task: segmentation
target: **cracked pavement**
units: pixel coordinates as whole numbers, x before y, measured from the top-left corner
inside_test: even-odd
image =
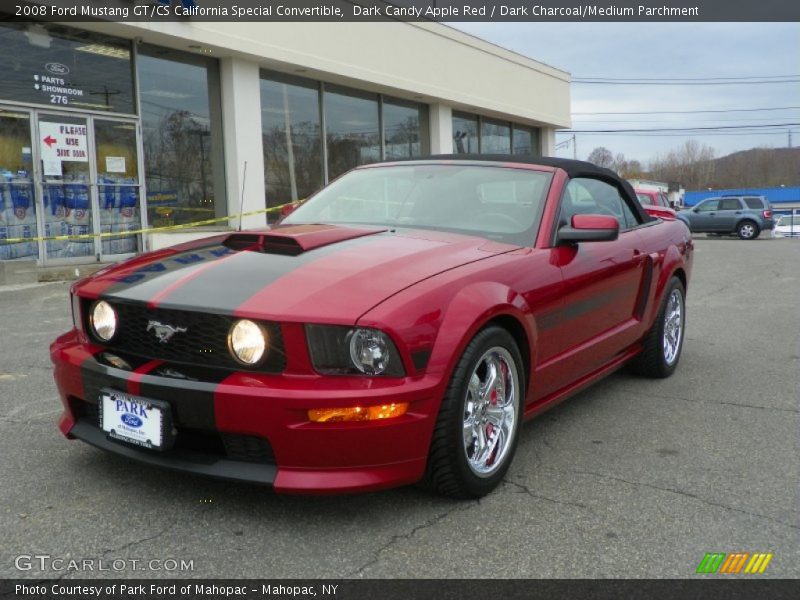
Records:
[[[61,438],[56,426],[60,406],[50,372],[47,344],[69,325],[68,284],[58,283],[0,289],[0,577],[171,577],[496,577],[692,577],[705,552],[774,552],[766,577],[800,576],[800,460],[797,448],[800,437],[800,242],[764,239],[749,242],[699,237],[688,301],[687,337],[680,367],[673,378],[652,382],[620,372],[524,426],[515,461],[500,488],[480,501],[453,501],[408,488],[348,497],[290,497],[273,495],[260,487],[228,483],[154,470]],[[20,554],[44,554],[67,559],[193,559],[193,572],[17,572],[13,559]]]

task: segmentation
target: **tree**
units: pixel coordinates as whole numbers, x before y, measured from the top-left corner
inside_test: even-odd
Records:
[[[666,156],[659,155],[650,163],[651,176],[661,181],[678,182],[687,189],[704,189],[708,187],[714,177],[714,149],[690,139],[685,142],[683,146],[666,154]]]
[[[587,160],[595,165],[606,168],[611,168],[614,164],[615,160],[612,152],[608,149],[602,146],[594,149],[589,155]]]

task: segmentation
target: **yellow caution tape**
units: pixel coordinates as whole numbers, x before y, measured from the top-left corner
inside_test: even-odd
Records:
[[[31,237],[0,238],[0,246],[8,244],[44,241],[66,241],[97,238],[122,237],[145,233],[185,229],[227,221],[239,219],[250,216],[278,211],[294,203],[287,203],[278,206],[241,213],[233,215],[181,224],[117,232],[94,233],[86,234]]]

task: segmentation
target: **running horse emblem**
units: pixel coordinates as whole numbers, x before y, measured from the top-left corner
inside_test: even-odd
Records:
[[[177,333],[182,333],[187,331],[187,327],[174,327],[170,325],[161,323],[160,321],[149,320],[146,331],[148,332],[153,330],[160,343],[166,343]]]

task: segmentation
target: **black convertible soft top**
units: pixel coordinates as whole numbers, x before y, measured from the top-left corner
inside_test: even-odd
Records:
[[[518,163],[539,165],[557,168],[564,170],[570,178],[586,177],[604,180],[617,188],[628,197],[630,208],[638,213],[644,223],[654,219],[641,206],[633,189],[629,182],[612,171],[589,162],[562,158],[536,156],[520,154],[441,154],[387,161],[391,162],[442,161],[484,162]]]

